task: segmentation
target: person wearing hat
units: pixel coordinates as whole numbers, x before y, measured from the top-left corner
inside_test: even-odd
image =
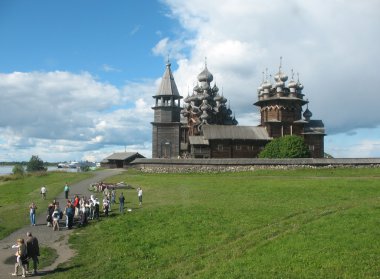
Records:
[[[38,256],[40,256],[38,240],[37,238],[33,236],[31,232],[27,232],[27,238],[26,243],[28,258],[33,260],[33,274],[36,275],[37,275],[37,265],[39,261],[38,258]],[[28,264],[28,271],[29,269],[29,262]]]
[[[18,249],[15,255],[17,255],[16,256],[18,260],[15,265],[15,269],[13,274],[12,272],[12,276],[17,276],[18,274],[18,267],[20,266],[22,269],[22,277],[26,277],[26,270],[28,261],[27,260],[27,248],[25,244],[24,239],[20,238],[21,239],[17,239],[17,243]]]

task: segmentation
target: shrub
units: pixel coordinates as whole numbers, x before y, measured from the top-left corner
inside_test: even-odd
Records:
[[[305,143],[303,138],[298,136],[292,136],[288,135],[283,137],[277,138],[273,140],[265,146],[264,150],[259,154],[259,158],[306,158],[310,157],[310,153],[308,147]]]
[[[12,173],[15,175],[19,176],[23,176],[25,174],[25,170],[23,166],[20,164],[16,164],[12,169]]]
[[[87,165],[82,165],[81,164],[80,169],[82,172],[86,172],[90,171],[90,167]]]
[[[38,156],[34,155],[33,155],[27,164],[27,171],[30,172],[47,171],[47,168],[45,167],[43,162]]]

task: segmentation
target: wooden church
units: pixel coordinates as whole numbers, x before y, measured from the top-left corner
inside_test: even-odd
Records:
[[[154,112],[154,120],[152,124],[152,158],[255,158],[272,139],[288,135],[298,135],[304,138],[305,142],[309,147],[311,158],[324,158],[324,141],[325,131],[323,122],[319,120],[311,120],[312,114],[308,108],[308,100],[304,99],[303,86],[299,80],[295,81],[293,72],[290,80],[287,84],[288,76],[281,70],[281,62],[278,73],[274,77],[274,83],[271,83],[267,73],[257,91],[257,101],[253,104],[260,109],[261,119],[260,126],[239,126],[224,96],[220,94],[216,84],[212,84],[213,76],[209,71],[206,63],[204,70],[197,76],[198,82],[194,88],[192,94],[185,97],[183,107],[180,102],[183,98],[179,93],[171,69],[171,65],[168,61],[158,92],[154,97],[156,103],[152,108]],[[306,104],[306,110],[302,110]]]

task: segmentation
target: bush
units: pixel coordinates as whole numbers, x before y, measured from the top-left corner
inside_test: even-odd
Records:
[[[33,155],[29,161],[27,165],[27,169],[26,169],[28,172],[47,171],[47,168],[45,167],[43,162],[38,156],[34,155]]]
[[[81,164],[80,169],[82,172],[86,172],[90,171],[90,167],[87,165],[82,165]]]
[[[19,176],[23,176],[25,174],[25,170],[23,166],[20,164],[16,164],[12,169],[12,173],[15,175]]]
[[[277,138],[273,140],[265,146],[264,150],[259,154],[259,158],[306,158],[310,157],[310,153],[308,147],[305,143],[303,138],[298,136],[292,136],[288,135],[283,137]]]

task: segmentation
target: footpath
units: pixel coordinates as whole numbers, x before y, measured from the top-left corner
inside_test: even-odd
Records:
[[[26,239],[26,232],[31,232],[33,236],[37,237],[40,246],[51,247],[57,251],[58,257],[52,265],[42,269],[38,269],[39,274],[35,276],[28,275],[32,278],[41,278],[41,276],[54,272],[58,265],[65,262],[74,256],[75,251],[74,251],[69,248],[68,241],[69,234],[75,231],[75,228],[71,230],[66,229],[62,221],[60,225],[60,231],[53,231],[51,227],[46,227],[46,214],[47,208],[38,208],[37,213],[36,226],[26,226],[14,232],[0,241],[0,279],[17,278],[21,278],[21,276],[13,276],[10,274],[14,272],[15,257],[14,255],[16,250],[11,248],[18,238],[22,238]],[[71,185],[70,186],[70,197],[77,194],[80,196],[85,196],[89,197],[92,193],[88,189],[91,184],[101,181],[108,177],[120,174],[124,170],[116,169],[109,169],[105,170],[94,172],[94,176],[90,178]],[[63,189],[65,181],[62,181],[62,193],[56,197],[47,196],[47,199],[52,200],[55,198],[60,204],[62,210],[66,204]],[[10,257],[13,257],[13,261],[8,262]],[[27,215],[29,209],[25,209]]]

